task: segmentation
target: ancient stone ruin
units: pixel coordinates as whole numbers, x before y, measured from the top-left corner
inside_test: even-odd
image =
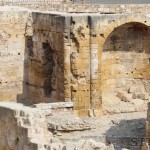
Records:
[[[129,4],[115,5],[97,4],[93,5],[87,4],[75,4],[65,1],[59,3],[46,5],[45,3],[28,5],[26,2],[3,2],[2,4],[7,6],[0,6],[0,93],[0,150],[119,150],[123,149],[138,150],[148,150],[150,141],[149,108],[147,104],[150,100],[150,4]],[[148,116],[146,121],[146,112],[148,108]]]

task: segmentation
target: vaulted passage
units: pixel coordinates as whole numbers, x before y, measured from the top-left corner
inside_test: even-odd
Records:
[[[144,24],[136,23],[128,23],[130,24],[125,24],[115,29],[108,37],[105,43],[103,48],[102,59],[102,65],[101,69],[102,75],[102,99],[103,101],[108,100],[112,101],[116,99],[119,100],[125,101],[129,101],[133,99],[140,99],[144,100],[149,99],[150,91],[150,35],[150,29],[146,26]]]

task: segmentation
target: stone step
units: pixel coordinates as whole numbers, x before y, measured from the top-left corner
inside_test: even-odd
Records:
[[[18,112],[16,116],[25,117],[30,117],[37,118],[41,118],[44,116],[41,114],[44,114],[40,112],[42,111],[33,110],[31,110],[36,108],[30,108],[30,110],[22,110]]]
[[[73,102],[62,102],[56,103],[58,102],[54,103],[45,103],[35,104],[31,107],[36,108],[38,108],[42,110],[47,110],[48,108],[50,113],[51,113],[51,109],[62,108],[73,108]]]
[[[150,97],[148,93],[135,93],[135,92],[133,93],[129,93],[126,91],[119,90],[121,91],[117,91],[117,97],[119,97],[122,101],[127,102],[129,102],[133,100],[134,99],[149,100],[150,100]]]
[[[43,127],[47,125],[45,123],[43,118],[42,120],[38,119],[40,120],[32,118],[28,118],[22,117],[24,118],[18,117],[16,117],[17,121],[17,124],[20,126],[30,127],[33,126],[35,128],[39,127]]]

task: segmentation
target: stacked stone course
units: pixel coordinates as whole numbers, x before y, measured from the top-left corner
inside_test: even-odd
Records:
[[[27,1],[19,2],[21,1],[15,3],[11,2],[8,3],[4,1],[3,3],[0,3],[0,5],[5,6],[18,6],[28,8],[32,10],[49,11],[69,12],[72,13],[72,12],[79,13],[93,13],[110,14],[116,14],[141,13],[148,13],[150,12],[149,10],[150,4],[84,4],[80,5],[82,4],[63,3],[52,3],[50,0],[50,3],[44,2],[39,2],[35,3],[31,1],[25,2]]]
[[[9,100],[16,100],[20,93],[21,94],[22,94],[24,73],[23,70],[24,70],[25,54],[25,37],[24,37],[26,29],[26,25],[29,15],[28,11],[26,9],[23,13],[23,11],[5,11],[1,10],[0,19],[0,43],[1,47],[0,56],[0,71],[1,69],[0,77],[1,75],[0,84],[0,99],[5,101]]]

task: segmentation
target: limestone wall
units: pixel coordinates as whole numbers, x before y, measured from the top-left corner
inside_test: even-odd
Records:
[[[37,112],[35,111],[30,111],[29,107],[27,112],[26,110],[28,109],[19,104],[11,103],[1,103],[0,110],[0,150],[38,150],[40,143],[38,144],[35,142],[31,142],[31,139],[36,135],[36,131],[41,130],[39,126],[38,128],[38,123],[36,122],[36,118],[34,114],[33,113],[36,112],[35,114],[37,114]],[[34,120],[32,120],[33,114],[34,116]],[[44,128],[44,125],[42,124],[43,125],[42,127]]]
[[[5,11],[0,14],[1,21],[1,25],[0,36],[1,34],[0,43],[0,60],[1,64],[0,83],[0,100],[5,101],[5,100],[14,101],[18,101],[29,105],[42,102],[53,102],[64,101],[64,71],[63,67],[64,57],[64,23],[65,17],[56,14],[36,13],[31,13],[29,10],[17,7],[2,7],[1,11]]]
[[[89,109],[93,110],[88,112],[95,115],[100,115],[100,111],[102,103],[106,100],[102,96],[103,91],[106,91],[104,96],[107,96],[113,92],[106,89],[111,86],[111,89],[115,91],[114,85],[123,88],[123,84],[127,87],[126,91],[123,90],[127,96],[125,99],[129,98],[138,99],[149,100],[149,81],[150,77],[149,70],[149,26],[148,28],[150,22],[149,17],[142,15],[104,15],[88,14],[92,16],[80,15],[72,15],[70,21],[70,34],[66,33],[67,39],[65,42],[65,46],[64,50],[65,56],[64,66],[65,74],[65,98],[71,99],[74,103],[74,108],[77,110],[83,110],[78,113],[83,115],[87,114]],[[124,28],[123,24],[129,24]],[[107,99],[113,99],[113,97],[107,97]],[[117,96],[122,100],[123,97]],[[115,92],[115,98],[117,95]]]
[[[54,14],[34,13],[32,14],[33,22],[33,36],[29,37],[27,37],[27,50],[29,55],[28,66],[26,73],[28,80],[28,97],[30,101],[26,103],[30,104],[44,102],[64,101],[64,71],[63,67],[64,55],[63,47],[64,43],[63,39],[64,29],[64,17],[59,16]]]
[[[24,9],[20,10],[15,9],[9,10],[1,8],[0,13],[0,100],[6,101],[9,100],[16,101],[17,97],[22,96],[24,80],[24,62],[26,61],[25,54],[25,36],[26,32],[27,20],[29,15],[28,11]]]
[[[107,95],[114,93],[112,92],[117,92],[116,95],[118,94],[118,97],[122,99],[121,95],[123,95],[123,91],[125,91],[134,99],[141,99],[145,100],[148,99],[150,82],[149,84],[150,77],[149,58],[150,52],[149,48],[150,44],[149,41],[150,33],[148,27],[142,24],[138,23],[130,23],[121,26],[117,28],[110,34],[103,47],[102,58],[102,66],[101,70],[102,74],[102,90],[104,97]]]
[[[26,1],[15,3],[11,2],[7,3],[5,1],[2,3],[0,3],[0,5],[13,6],[19,6],[27,8],[34,10],[47,11],[52,11],[69,12],[91,12],[96,13],[98,12],[104,14],[104,13],[108,14],[121,13],[150,13],[150,8],[149,10],[150,4],[74,4],[70,3],[66,4],[59,4],[51,2],[50,3],[45,2],[41,3],[33,3],[29,1],[27,3]]]
[[[65,75],[64,73],[65,79],[65,98],[67,99],[71,99],[74,103],[74,108],[77,110],[83,109],[81,113],[86,114],[88,113],[87,110],[90,109],[90,45],[89,41],[90,37],[90,31],[88,22],[88,18],[85,16],[80,17],[76,16],[73,16],[71,21],[70,19],[70,26],[67,30],[69,31],[68,33],[67,32],[65,38],[66,36],[64,51],[65,60],[64,63],[64,69]],[[69,30],[69,28],[71,29],[70,32]]]

